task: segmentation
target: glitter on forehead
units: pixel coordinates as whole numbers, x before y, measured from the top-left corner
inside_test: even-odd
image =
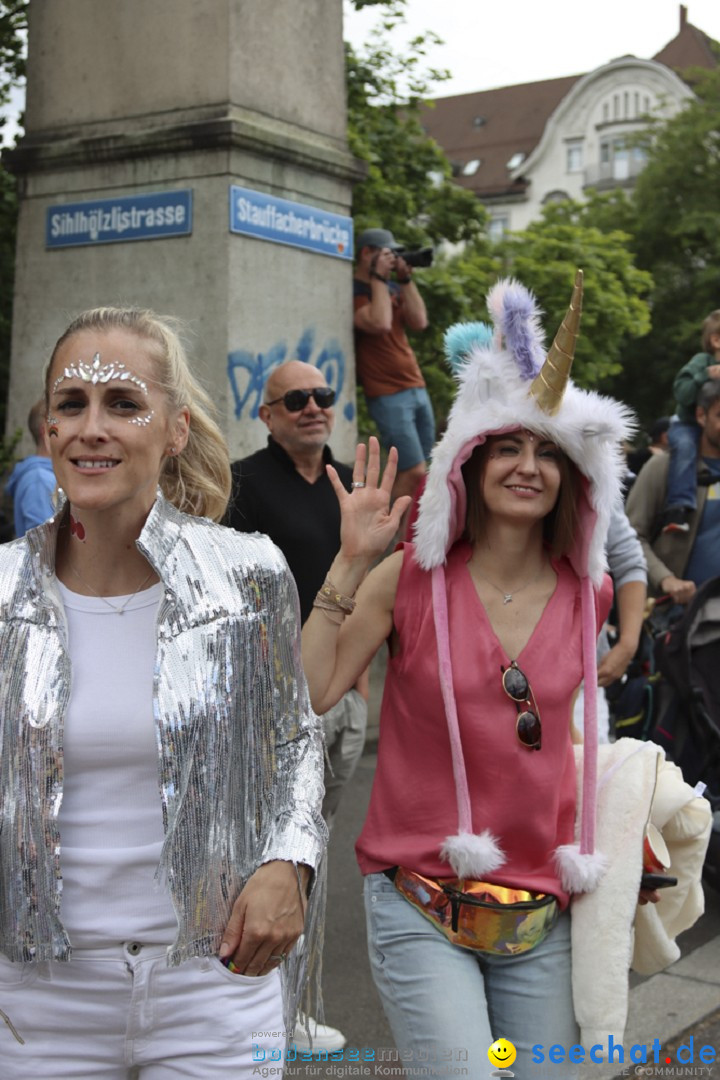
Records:
[[[70,378],[78,378],[84,382],[93,384],[106,383],[114,379],[130,382],[137,386],[146,394],[148,393],[147,383],[127,370],[124,364],[114,361],[101,366],[101,358],[98,351],[89,365],[79,360],[74,367],[66,367],[63,372],[55,381],[52,388],[53,394],[61,382]]]

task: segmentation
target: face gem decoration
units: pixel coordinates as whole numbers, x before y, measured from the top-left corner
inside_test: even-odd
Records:
[[[155,415],[154,410],[151,410],[146,416],[142,417],[133,417],[129,419],[128,423],[134,424],[138,426],[143,427],[147,426]]]
[[[69,378],[78,378],[82,381],[94,385],[107,383],[114,379],[130,382],[136,386],[146,395],[148,394],[147,384],[141,379],[128,371],[125,365],[115,361],[102,365],[100,353],[96,352],[90,365],[85,364],[82,360],[78,361],[75,366],[65,368],[63,373],[55,380],[52,389],[53,394],[57,389],[60,383]],[[154,416],[153,409],[145,417],[131,417],[127,422],[143,427],[148,425]],[[59,434],[56,430],[48,434]],[[48,424],[52,420],[48,416]],[[57,426],[57,419],[53,422]]]
[[[55,417],[48,415],[46,421],[48,437],[54,436],[59,438],[58,424],[59,426],[59,420]]]

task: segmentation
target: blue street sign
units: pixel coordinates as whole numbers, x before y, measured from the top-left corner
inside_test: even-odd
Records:
[[[353,219],[320,209],[235,185],[230,186],[230,231],[260,239],[275,242],[334,257],[349,260],[353,259]]]
[[[46,218],[46,248],[52,248],[83,245],[92,245],[188,235],[192,232],[192,190],[181,189],[154,193],[55,205],[48,208]]]

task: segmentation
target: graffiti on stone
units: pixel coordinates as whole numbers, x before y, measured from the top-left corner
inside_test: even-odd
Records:
[[[328,339],[321,348],[316,348],[316,333],[314,328],[310,327],[305,329],[294,347],[289,346],[285,341],[276,342],[264,352],[256,352],[241,348],[228,353],[228,376],[233,396],[235,419],[257,419],[267,380],[274,369],[289,360],[296,359],[316,366],[322,373],[328,385],[336,391],[336,402],[341,403],[346,377],[346,361],[344,351],[336,339]],[[345,420],[352,421],[355,415],[354,401],[349,400],[341,407]]]

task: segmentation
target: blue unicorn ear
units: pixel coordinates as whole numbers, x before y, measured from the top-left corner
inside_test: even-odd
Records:
[[[481,322],[471,322],[467,323],[457,323],[448,328],[444,336],[444,342],[446,359],[454,374],[457,374],[474,348],[487,348],[492,343],[493,333],[492,328]]]

